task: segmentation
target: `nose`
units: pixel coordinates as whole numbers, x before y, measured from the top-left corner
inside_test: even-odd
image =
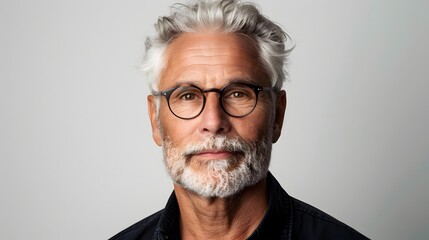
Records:
[[[231,125],[230,127],[229,117],[223,110],[220,103],[219,99],[219,95],[215,92],[206,93],[206,101],[204,109],[200,116],[201,116],[200,128],[200,132],[204,134],[212,135],[219,134],[224,134],[230,131]]]

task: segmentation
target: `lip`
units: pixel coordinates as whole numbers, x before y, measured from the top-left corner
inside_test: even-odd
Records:
[[[233,154],[232,152],[219,150],[207,150],[205,151],[204,151],[194,154],[194,156],[200,157],[202,158],[215,160],[216,159],[223,159],[230,158]]]

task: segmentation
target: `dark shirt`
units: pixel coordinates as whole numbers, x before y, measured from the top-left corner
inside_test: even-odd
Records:
[[[263,239],[267,240],[286,239],[290,240],[337,239],[350,239],[355,240],[368,239],[357,231],[316,208],[309,205],[288,195],[283,189],[270,172],[267,176],[268,209],[258,227],[247,239],[250,240]],[[164,209],[138,222],[114,236],[109,240],[168,240],[180,240],[179,220],[180,212],[175,194],[173,191]]]

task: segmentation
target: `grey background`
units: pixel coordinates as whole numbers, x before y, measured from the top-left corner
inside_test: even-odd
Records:
[[[94,0],[58,1],[2,0],[0,4],[0,160],[0,239],[106,239],[126,227],[163,207],[173,187],[163,168],[160,149],[153,143],[146,109],[147,81],[135,68],[143,49],[144,36],[152,33],[157,16],[168,13],[168,7],[175,1],[128,1]],[[284,85],[288,93],[288,105],[284,131],[280,141],[275,145],[271,170],[289,193],[324,210],[374,239],[427,239],[429,235],[429,155],[428,66],[429,18],[427,1],[355,0],[300,1],[296,0],[282,1],[256,1],[265,14],[282,25],[293,38],[297,46],[290,59],[290,81]]]

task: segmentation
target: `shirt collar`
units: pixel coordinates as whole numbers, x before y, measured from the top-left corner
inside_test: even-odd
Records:
[[[268,208],[261,222],[253,233],[248,238],[248,240],[263,239],[272,239],[280,237],[290,239],[292,226],[292,203],[291,199],[283,189],[278,182],[270,172],[267,173],[267,186]],[[173,191],[161,216],[156,229],[154,237],[154,240],[166,239],[171,240],[180,240],[180,211],[174,191]]]
[[[166,205],[166,206],[161,215],[154,235],[154,240],[169,240],[180,239],[180,211],[175,193],[173,191]]]
[[[268,172],[267,177],[268,206],[267,212],[265,214],[261,222],[258,226],[256,230],[247,238],[248,240],[265,239],[291,239],[292,219],[292,201],[290,197],[283,189],[278,182],[270,172]]]

